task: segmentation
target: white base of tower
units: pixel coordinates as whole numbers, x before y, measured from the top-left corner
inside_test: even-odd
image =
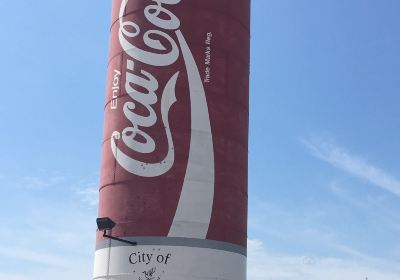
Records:
[[[126,246],[102,248],[96,251],[94,269],[94,279],[99,280],[204,280],[246,280],[246,256],[239,253],[216,249],[180,246],[148,245],[141,245],[139,246]]]

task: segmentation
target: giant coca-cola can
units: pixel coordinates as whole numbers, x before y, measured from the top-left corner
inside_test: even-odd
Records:
[[[247,172],[249,73],[250,0],[113,0],[110,55],[105,110],[105,126],[102,153],[99,216],[111,218],[116,224],[110,235],[137,242],[137,246],[105,238],[98,231],[95,259],[94,279],[175,280],[213,279],[242,280],[246,278],[247,200]]]

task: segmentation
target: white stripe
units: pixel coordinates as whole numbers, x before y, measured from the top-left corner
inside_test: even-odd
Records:
[[[212,136],[209,114],[205,92],[200,75],[193,56],[182,33],[178,30],[176,33],[187,69],[189,83],[191,110],[191,137],[188,163],[181,194],[176,213],[172,224],[168,236],[173,237],[206,238],[210,222],[213,204],[214,192],[214,156]]]

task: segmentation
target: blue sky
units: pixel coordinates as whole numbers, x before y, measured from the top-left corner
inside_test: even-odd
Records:
[[[249,161],[250,212],[249,217],[249,280],[314,280],[359,279],[400,280],[400,129],[400,78],[400,33],[399,2],[395,0],[324,0],[252,0],[251,119]],[[0,107],[0,194],[3,199],[0,205],[0,239],[4,241],[0,253],[0,279],[15,280],[90,279],[92,268],[101,140],[110,12],[111,1],[46,0],[39,2],[2,0],[0,12],[0,75],[2,103]]]

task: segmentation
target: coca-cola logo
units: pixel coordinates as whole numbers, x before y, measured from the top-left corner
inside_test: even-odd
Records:
[[[144,177],[155,177],[163,175],[173,167],[175,159],[175,152],[173,138],[169,122],[169,111],[176,101],[175,88],[180,72],[175,72],[169,79],[164,88],[160,88],[157,77],[144,69],[139,69],[140,75],[133,74],[137,62],[154,67],[168,67],[175,63],[182,54],[187,74],[190,101],[191,121],[191,128],[190,147],[186,172],[180,199],[173,224],[169,236],[199,237],[204,238],[207,233],[210,220],[214,191],[214,154],[210,120],[204,87],[193,55],[180,29],[181,23],[178,17],[167,8],[173,5],[178,5],[182,0],[148,0],[149,4],[144,9],[144,15],[155,29],[143,30],[136,22],[127,20],[124,16],[129,0],[122,0],[119,15],[119,29],[118,34],[119,42],[123,50],[128,56],[126,63],[125,85],[121,85],[131,99],[123,104],[123,112],[130,125],[121,131],[113,131],[111,139],[111,149],[116,160],[120,166],[130,173]],[[126,149],[145,155],[154,152],[158,143],[143,129],[152,127],[159,121],[154,106],[157,102],[161,102],[161,119],[168,143],[168,151],[160,162],[146,162],[135,158],[119,149],[116,141],[121,140]],[[148,111],[144,117],[134,112],[137,103]],[[148,50],[142,49],[132,43],[133,38],[141,39]],[[202,208],[195,211],[190,205],[194,196]],[[193,225],[186,224],[182,221],[193,221],[196,225],[193,231]],[[161,100],[156,93],[162,91]],[[174,38],[166,32],[174,32]]]
[[[179,49],[172,37],[162,30],[149,30],[143,33],[137,23],[130,21],[124,21],[124,13],[129,0],[124,0],[121,5],[119,17],[119,32],[118,36],[121,47],[129,57],[126,63],[126,77],[125,90],[132,100],[127,102],[123,105],[123,113],[132,125],[126,128],[121,132],[115,130],[112,134],[112,151],[119,164],[130,173],[145,177],[155,177],[164,174],[172,168],[174,161],[174,145],[168,119],[169,110],[176,101],[175,88],[179,72],[175,73],[169,80],[163,90],[161,100],[161,116],[168,143],[168,152],[161,161],[152,163],[137,160],[124,153],[117,147],[116,140],[120,139],[129,149],[142,154],[149,154],[155,151],[156,147],[155,140],[142,129],[154,126],[158,120],[153,105],[159,101],[156,93],[159,89],[158,79],[143,69],[139,70],[141,75],[134,74],[136,60],[152,66],[168,66],[176,62],[179,56]],[[176,16],[161,5],[165,4],[178,4],[178,0],[162,0],[146,7],[144,13],[147,20],[160,29],[169,30],[174,30],[180,27],[180,22]],[[132,38],[142,35],[144,44],[153,52],[141,49],[132,44]],[[148,114],[144,116],[139,115],[134,112],[136,102],[147,109]],[[159,40],[153,39],[150,36],[155,34],[160,36],[168,42],[168,47]],[[138,135],[142,141],[138,141]],[[169,19],[164,19],[165,15]]]

